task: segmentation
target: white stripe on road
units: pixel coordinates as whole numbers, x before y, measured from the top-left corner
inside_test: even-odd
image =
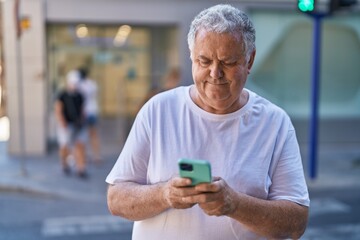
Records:
[[[83,216],[81,217],[73,217],[55,218],[47,219],[43,222],[42,229],[42,235],[46,237],[70,235],[95,234],[93,233],[106,233],[131,231],[133,223],[132,222],[118,217],[110,216]]]

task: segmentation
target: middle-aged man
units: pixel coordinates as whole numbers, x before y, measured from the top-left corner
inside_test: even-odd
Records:
[[[122,152],[106,180],[109,184],[108,193],[108,205],[111,213],[134,221],[133,239],[188,239],[195,240],[224,239],[269,239],[298,238],[304,233],[307,223],[309,198],[294,128],[288,116],[283,110],[244,87],[254,61],[255,53],[255,30],[250,20],[245,13],[229,5],[217,5],[199,13],[192,22],[188,36],[194,85],[176,88],[156,95],[145,104],[137,116]],[[204,183],[191,187],[191,179],[179,177],[178,172],[177,160],[182,157],[208,160],[212,165],[213,183]]]

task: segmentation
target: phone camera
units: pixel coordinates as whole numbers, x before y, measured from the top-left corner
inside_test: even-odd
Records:
[[[193,166],[191,164],[181,163],[180,165],[180,169],[186,171],[193,171]]]

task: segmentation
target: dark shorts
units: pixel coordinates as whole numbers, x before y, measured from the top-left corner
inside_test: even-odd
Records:
[[[78,128],[76,127],[72,124],[68,124],[65,128],[60,126],[57,127],[57,137],[59,146],[63,147],[67,146],[70,147],[76,143],[81,142],[81,143],[85,143],[87,138],[87,134],[84,127]]]
[[[97,125],[98,121],[98,117],[95,115],[90,115],[86,117],[86,125],[89,126],[93,126]]]

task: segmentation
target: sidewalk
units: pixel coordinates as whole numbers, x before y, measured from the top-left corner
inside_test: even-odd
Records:
[[[103,160],[103,164],[99,165],[94,164],[89,157],[87,161],[87,170],[90,178],[84,179],[79,178],[74,170],[70,176],[65,176],[61,169],[57,149],[53,150],[45,156],[39,157],[25,157],[25,158],[10,156],[7,151],[7,142],[0,142],[0,191],[17,191],[43,195],[50,197],[55,197],[68,198],[85,201],[105,201],[107,185],[105,179],[117,159],[123,145],[123,137],[124,133],[120,132],[118,125],[122,123],[117,120],[111,120],[103,119],[100,123],[100,127],[99,131],[101,146],[101,152]],[[90,148],[87,145],[88,153]],[[24,174],[24,168],[27,174]]]
[[[334,189],[345,188],[360,187],[360,146],[356,144],[339,145],[335,144],[329,144],[327,145],[321,145],[318,150],[318,156],[317,175],[316,179],[310,179],[309,174],[309,164],[307,158],[308,155],[306,149],[308,147],[302,147],[302,156],[305,161],[303,161],[304,165],[304,169],[307,180],[309,190],[313,190],[314,191],[324,189]]]
[[[59,197],[90,201],[102,201],[106,196],[106,191],[107,185],[105,179],[117,158],[117,154],[104,154],[104,164],[99,165],[89,162],[87,166],[87,170],[90,178],[84,179],[79,178],[76,174],[75,169],[70,176],[65,176],[61,170],[59,160],[56,152],[51,153],[47,156],[43,157],[28,157],[24,158],[8,156],[5,142],[0,142],[0,167],[1,171],[0,178],[0,191],[18,191],[27,193],[44,195],[50,197]],[[26,169],[26,175],[24,172]]]

